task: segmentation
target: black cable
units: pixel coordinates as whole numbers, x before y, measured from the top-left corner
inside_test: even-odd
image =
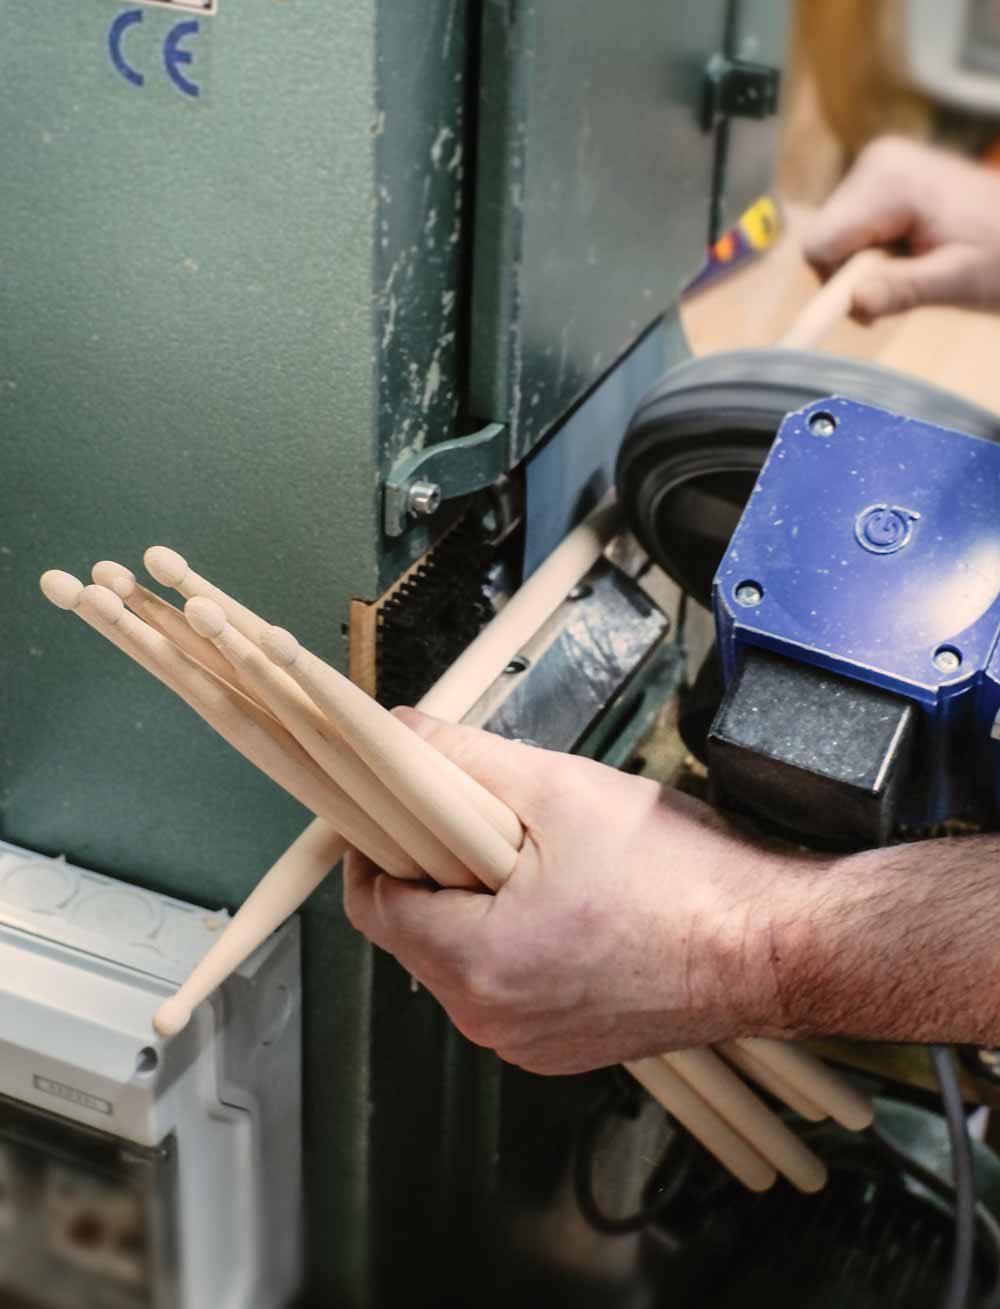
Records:
[[[676,1197],[688,1179],[696,1152],[696,1142],[684,1133],[680,1133],[670,1142],[664,1155],[644,1189],[642,1203],[634,1213],[618,1217],[609,1216],[599,1206],[593,1190],[593,1162],[599,1137],[608,1120],[616,1114],[635,1117],[630,1102],[624,1099],[621,1088],[613,1085],[598,1101],[582,1123],[575,1152],[573,1181],[576,1200],[585,1219],[595,1230],[607,1235],[625,1235],[640,1231],[659,1219]]]
[[[973,1269],[976,1199],[973,1173],[971,1144],[957,1072],[950,1046],[931,1045],[930,1058],[941,1096],[951,1145],[955,1200],[955,1246],[948,1288],[941,1309],[968,1309]]]
[[[956,1200],[955,1187],[946,1180],[907,1154],[891,1140],[873,1127],[865,1135],[881,1155],[898,1170],[910,1176],[926,1189],[946,1200],[954,1207]],[[975,1206],[975,1217],[990,1252],[994,1271],[993,1283],[979,1304],[978,1309],[1000,1309],[1000,1225],[985,1204],[977,1202]]]

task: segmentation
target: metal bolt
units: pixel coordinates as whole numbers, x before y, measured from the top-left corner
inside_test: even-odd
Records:
[[[744,582],[737,587],[734,594],[737,602],[744,607],[755,607],[763,600],[763,590],[754,582]]]
[[[809,429],[813,435],[821,437],[830,437],[836,429],[837,424],[833,416],[825,412],[820,412],[812,415],[809,421]]]
[[[505,674],[512,675],[526,671],[530,666],[530,660],[525,656],[521,655],[517,655],[505,666],[504,670]]]
[[[955,672],[961,665],[961,656],[956,650],[946,647],[942,647],[933,655],[933,663],[938,670],[945,673]]]
[[[440,484],[426,481],[415,481],[408,487],[406,502],[408,512],[415,517],[428,517],[434,515],[440,507],[442,496]]]

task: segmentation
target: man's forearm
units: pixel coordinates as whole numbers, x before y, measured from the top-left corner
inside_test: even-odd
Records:
[[[933,840],[803,865],[791,877],[790,896],[775,927],[772,960],[786,1029],[804,1035],[844,1035],[867,1039],[1000,1045],[1000,835]]]

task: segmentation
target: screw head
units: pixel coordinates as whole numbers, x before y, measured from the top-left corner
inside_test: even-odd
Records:
[[[592,593],[592,588],[589,584],[583,583],[577,583],[569,592],[567,598],[571,601],[578,601],[589,597]]]
[[[530,661],[525,655],[517,655],[504,667],[504,673],[508,675],[513,675],[521,673],[527,670],[530,666]]]
[[[961,657],[958,651],[949,647],[943,647],[936,651],[933,657],[933,663],[938,670],[945,673],[955,672],[961,666]]]
[[[763,591],[756,583],[747,581],[742,583],[735,589],[734,595],[736,602],[745,607],[755,607],[763,600]]]
[[[813,413],[809,420],[809,429],[813,435],[821,437],[829,437],[835,432],[837,424],[836,420],[831,414],[824,412]]]
[[[413,517],[429,517],[436,513],[442,502],[442,491],[439,484],[427,481],[415,481],[409,486],[407,494],[407,510]]]

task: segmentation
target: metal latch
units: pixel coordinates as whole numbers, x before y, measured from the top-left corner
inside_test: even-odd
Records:
[[[702,126],[706,131],[715,127],[720,120],[733,117],[764,119],[777,113],[780,87],[780,70],[774,67],[734,58],[717,53],[710,60],[706,70],[703,95]]]
[[[490,486],[509,470],[509,429],[503,424],[493,423],[470,435],[435,444],[404,458],[392,470],[386,482],[384,504],[384,530],[389,537],[397,537],[403,534],[412,521],[433,515],[444,501],[475,492]]]

